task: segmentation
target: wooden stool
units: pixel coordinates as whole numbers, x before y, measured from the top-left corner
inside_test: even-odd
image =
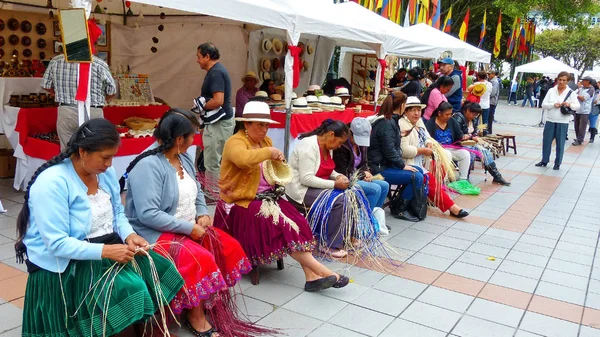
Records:
[[[498,136],[501,136],[504,142],[505,139],[506,141],[505,146],[505,150],[503,150],[504,153],[508,151],[512,148],[515,155],[517,154],[516,137],[517,136],[511,135],[502,135],[498,134]],[[512,141],[512,146],[511,143],[511,139]]]
[[[258,285],[259,283],[260,276],[259,275],[259,266],[253,266],[253,268],[249,275],[250,275],[251,280],[252,285]],[[284,263],[283,259],[278,259],[277,262],[277,266],[278,270],[283,270],[284,268]]]

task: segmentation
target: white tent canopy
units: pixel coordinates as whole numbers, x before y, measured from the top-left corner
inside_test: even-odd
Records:
[[[555,76],[562,71],[566,71],[573,74],[577,77],[578,70],[553,58],[549,56],[548,57],[529,63],[516,67],[514,75],[512,80],[516,80],[518,73],[541,73],[545,75],[551,76]]]
[[[469,62],[490,63],[491,54],[439,30],[423,23],[404,28],[404,39],[395,41],[395,45],[389,47],[391,51],[397,51],[408,57],[437,59],[444,51],[451,51],[453,60],[461,62]]]

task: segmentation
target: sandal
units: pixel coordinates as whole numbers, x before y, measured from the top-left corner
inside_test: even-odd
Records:
[[[218,331],[216,328],[212,327],[208,330],[203,332],[198,331],[194,328],[193,327],[189,321],[190,320],[186,320],[185,322],[185,326],[194,336],[199,337],[219,337]]]

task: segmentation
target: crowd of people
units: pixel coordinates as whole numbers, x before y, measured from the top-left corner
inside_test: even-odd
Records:
[[[30,274],[26,290],[23,326],[23,336],[61,336],[140,335],[149,331],[162,335],[168,327],[173,313],[193,335],[204,337],[259,336],[275,332],[239,318],[233,290],[241,278],[259,266],[290,256],[301,264],[305,277],[304,291],[312,292],[348,286],[349,278],[328,269],[313,254],[334,258],[377,255],[386,249],[382,237],[389,233],[383,208],[387,198],[394,217],[415,222],[425,219],[429,205],[460,219],[470,214],[450,198],[446,185],[453,180],[468,180],[472,161],[479,157],[496,184],[509,185],[495,166],[493,154],[477,144],[492,126],[481,127],[493,118],[497,98],[496,73],[478,73],[478,79],[489,93],[476,102],[462,102],[462,74],[449,57],[440,61],[440,75],[423,76],[421,69],[400,70],[389,85],[392,89],[376,115],[368,118],[355,117],[349,124],[329,118],[312,131],[301,134],[288,162],[266,134],[273,123],[268,104],[255,99],[257,93],[277,94],[273,81],[266,81],[257,89],[258,77],[250,71],[242,78],[243,86],[237,91],[235,115],[231,102],[231,81],[215,45],[206,42],[197,48],[198,63],[207,75],[192,110],[171,109],[162,116],[153,134],[156,142],[131,162],[123,176],[118,178],[111,163],[121,143],[117,128],[104,118],[92,118],[75,129],[64,143],[61,153],[40,167],[29,181],[22,210],[17,220],[18,238],[16,249],[18,259],[26,264]],[[204,128],[204,161],[207,179],[218,181],[218,199],[214,215],[208,209],[203,186],[198,179],[194,160],[187,152],[200,128]],[[543,105],[560,113],[559,105],[577,109],[579,97],[590,100],[583,89],[564,100],[566,80],[559,75],[559,85],[549,90]],[[540,164],[547,164],[551,140],[567,133],[555,113],[544,132],[544,159]],[[350,95],[342,80],[332,93],[347,100]],[[58,82],[45,79],[44,84],[58,91]],[[91,81],[104,81],[101,70]],[[112,89],[97,94],[105,99]],[[314,94],[319,90],[312,86],[306,94]],[[390,193],[391,186],[397,186],[397,194]],[[65,128],[61,140],[68,136]]]

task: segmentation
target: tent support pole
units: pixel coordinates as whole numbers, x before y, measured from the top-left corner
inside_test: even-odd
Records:
[[[289,159],[289,147],[290,143],[289,138],[290,140],[291,114],[291,106],[286,109],[286,120],[285,124],[284,143],[284,155],[286,159]]]

